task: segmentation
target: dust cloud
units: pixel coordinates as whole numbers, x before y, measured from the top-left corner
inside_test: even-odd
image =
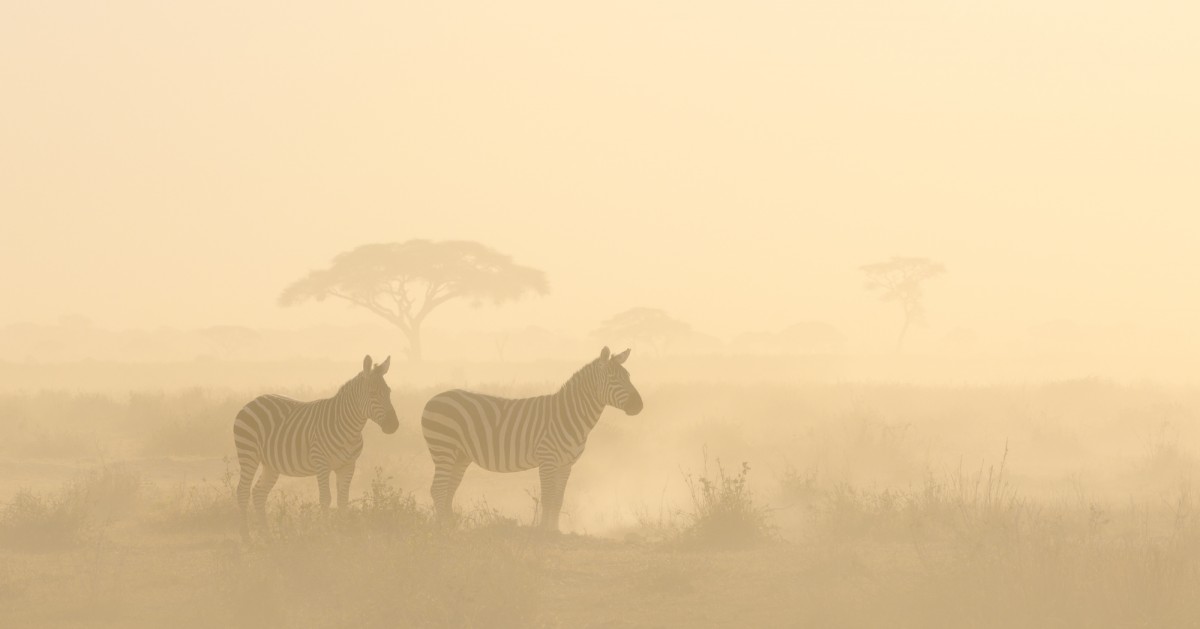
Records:
[[[1196,248],[1200,130],[1198,7],[1185,3],[1011,1],[994,7],[932,0],[713,4],[618,2],[592,7],[534,4],[201,5],[13,3],[0,9],[0,211],[0,627],[1190,627],[1200,618],[1200,251]],[[280,473],[254,495],[247,480]]]

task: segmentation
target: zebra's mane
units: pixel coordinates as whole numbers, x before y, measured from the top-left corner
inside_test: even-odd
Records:
[[[335,396],[341,394],[348,388],[359,381],[363,378],[364,372],[360,372],[360,373],[353,377],[342,385],[339,388]]]
[[[581,379],[585,373],[591,370],[600,362],[599,358],[587,363],[580,368],[560,387],[559,391],[560,393],[565,390],[571,385]]]

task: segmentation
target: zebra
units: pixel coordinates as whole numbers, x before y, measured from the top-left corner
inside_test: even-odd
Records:
[[[363,445],[362,431],[368,418],[379,425],[385,434],[395,433],[400,424],[390,399],[390,389],[383,378],[390,366],[390,355],[384,362],[373,367],[370,355],[364,358],[362,371],[343,385],[332,398],[303,402],[279,395],[267,394],[255,398],[238,412],[232,429],[240,467],[237,500],[241,516],[241,533],[244,539],[249,539],[248,507],[253,490],[253,502],[260,522],[265,520],[265,507],[267,496],[280,475],[302,477],[316,475],[322,508],[327,509],[331,501],[329,478],[331,471],[337,474],[338,508],[347,507],[349,486]],[[251,485],[260,464],[264,470],[251,491]]]
[[[573,465],[583,452],[588,437],[606,406],[613,406],[632,416],[642,412],[643,401],[623,364],[631,353],[629,349],[614,356],[606,346],[598,358],[581,367],[555,394],[519,399],[507,399],[456,389],[437,394],[426,403],[421,418],[422,430],[435,467],[431,491],[437,519],[444,522],[452,516],[453,497],[468,466],[472,463],[490,471],[509,473],[539,467],[542,513],[540,525],[545,529],[557,532],[564,491]]]

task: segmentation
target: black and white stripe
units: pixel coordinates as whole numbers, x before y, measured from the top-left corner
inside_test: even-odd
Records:
[[[252,492],[255,509],[263,518],[267,496],[280,475],[317,477],[322,507],[328,507],[331,501],[329,478],[330,472],[337,473],[339,507],[346,507],[350,482],[363,445],[362,431],[368,419],[375,421],[387,435],[397,431],[398,420],[390,399],[390,390],[383,378],[390,365],[390,357],[373,368],[369,355],[364,359],[363,371],[344,384],[332,398],[303,402],[278,395],[263,395],[246,404],[237,415],[233,429],[240,469],[237,499],[242,515],[242,535],[249,536],[247,512]],[[251,490],[251,485],[260,464],[264,470]]]
[[[491,471],[512,472],[539,467],[541,485],[542,527],[557,529],[564,491],[573,465],[583,451],[589,434],[606,406],[613,406],[635,416],[643,407],[641,396],[631,383],[629,373],[622,365],[629,356],[629,349],[613,357],[606,346],[598,358],[581,368],[556,394],[522,399],[508,399],[460,390],[452,390],[435,395],[426,405],[422,415],[422,430],[436,468],[431,491],[439,520],[451,515],[453,496],[471,462]]]

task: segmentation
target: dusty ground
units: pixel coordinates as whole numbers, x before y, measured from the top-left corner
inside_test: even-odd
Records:
[[[240,542],[228,475],[228,418],[244,396],[200,391],[107,398],[61,394],[0,397],[7,419],[0,431],[0,626],[7,627],[732,627],[1196,627],[1200,618],[1200,496],[1193,488],[1200,423],[1200,393],[1194,390],[1077,381],[1018,387],[945,388],[859,385],[663,386],[646,390],[647,412],[635,419],[605,415],[568,488],[563,535],[547,536],[527,527],[535,515],[536,475],[469,472],[457,501],[463,521],[450,531],[428,523],[428,456],[411,424],[390,438],[369,431],[350,510],[324,515],[316,506],[312,479],[285,479],[272,497],[268,525],[249,546]],[[425,391],[397,391],[400,416],[409,418]]]

